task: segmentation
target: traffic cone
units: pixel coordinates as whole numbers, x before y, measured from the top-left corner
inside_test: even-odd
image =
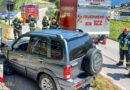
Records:
[[[103,45],[106,45],[106,38],[104,38],[103,43]]]
[[[4,78],[0,77],[0,83],[3,83],[3,79]]]
[[[0,86],[3,87],[5,86],[4,81],[2,77],[0,77]]]

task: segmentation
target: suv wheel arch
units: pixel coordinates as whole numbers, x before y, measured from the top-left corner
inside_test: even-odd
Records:
[[[57,90],[61,90],[60,86],[59,85],[58,79],[57,79],[55,74],[50,70],[46,69],[42,69],[42,71],[41,69],[37,75],[37,79],[36,77],[37,82],[39,82],[40,76],[44,74],[45,74],[51,77],[55,83]]]

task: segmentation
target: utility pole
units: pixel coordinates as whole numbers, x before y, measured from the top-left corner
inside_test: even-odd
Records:
[[[10,2],[12,1],[8,0],[8,5],[9,5],[8,9],[9,19],[9,26],[10,24]]]

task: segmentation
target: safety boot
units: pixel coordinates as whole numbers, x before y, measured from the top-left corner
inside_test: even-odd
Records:
[[[122,66],[123,64],[124,63],[120,62],[115,65],[119,66]]]
[[[128,78],[130,78],[130,70],[129,73],[126,75],[124,75]]]

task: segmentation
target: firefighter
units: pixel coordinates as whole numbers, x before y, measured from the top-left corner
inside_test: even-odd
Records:
[[[12,23],[11,26],[13,26],[14,30],[13,29],[14,34],[14,38],[17,39],[17,28],[16,28],[19,21],[17,16],[15,16],[15,18]]]
[[[42,22],[42,30],[48,29],[49,23],[49,21],[48,21],[46,16],[44,16]]]
[[[128,45],[129,43],[128,48],[128,58],[129,58],[127,62],[126,63],[127,68],[129,71],[129,73],[126,75],[125,76],[129,78],[130,78],[130,35],[129,33],[126,38],[128,41]]]
[[[128,53],[129,46],[128,39],[127,38],[129,34],[127,33],[129,32],[127,28],[126,27],[123,29],[123,33],[121,33],[118,39],[119,40],[120,48],[120,59],[119,63],[115,64],[119,66],[122,65],[123,65],[124,59],[125,56],[126,58],[126,66],[129,67],[130,65],[129,51]],[[130,75],[130,74],[129,73],[129,75]]]
[[[57,23],[55,19],[53,19],[51,25],[50,24],[50,29],[58,29],[59,25]]]
[[[19,22],[18,23],[19,27],[18,32],[19,32],[18,37],[21,36],[22,32],[22,28],[23,18],[19,18]]]
[[[35,31],[35,26],[36,20],[35,22],[34,16],[31,16],[31,20],[29,22],[30,31]]]
[[[23,25],[25,25],[26,21],[26,14],[24,10],[24,13],[22,15],[23,21]]]
[[[22,25],[23,19],[21,18],[19,18],[17,23],[16,26],[16,38],[19,38],[21,36],[22,32]]]

